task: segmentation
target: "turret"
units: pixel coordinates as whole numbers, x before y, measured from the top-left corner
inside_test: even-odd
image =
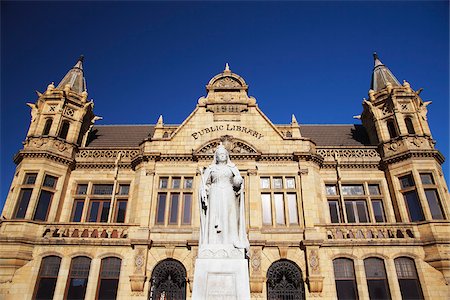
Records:
[[[81,56],[73,67],[67,73],[56,87],[53,82],[47,86],[47,90],[43,93],[38,93],[38,98],[35,104],[29,103],[27,104],[31,109],[32,118],[25,144],[26,149],[43,143],[57,145],[58,149],[82,146],[83,140],[89,129],[97,118],[93,112],[93,101],[87,101],[87,92],[83,69],[83,56]]]
[[[368,95],[368,99],[363,98],[363,111],[361,118],[363,124],[367,130],[372,143],[377,144],[381,147],[385,155],[389,155],[392,152],[399,152],[401,147],[404,151],[414,149],[434,149],[434,144],[431,135],[427,120],[427,107],[431,102],[424,102],[419,95],[422,90],[414,91],[406,80],[401,84],[389,69],[388,67],[383,64],[376,53],[374,53],[374,66],[372,75],[371,86]]]

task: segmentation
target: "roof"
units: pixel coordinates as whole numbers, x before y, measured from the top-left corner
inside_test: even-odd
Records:
[[[95,125],[89,135],[86,146],[89,147],[137,147],[142,141],[148,137],[153,135],[154,129],[154,125]]]
[[[100,148],[107,147],[137,147],[145,139],[152,136],[154,131],[154,125],[95,125],[89,135],[86,147],[96,147]],[[312,139],[318,146],[366,146],[371,145],[367,134],[363,126],[354,124],[342,125],[300,125],[301,136]]]
[[[343,125],[332,124],[328,125],[321,125],[300,125],[300,130],[303,137],[309,138],[315,142],[317,146],[367,146],[371,145],[367,133],[365,129],[362,125],[353,124]]]

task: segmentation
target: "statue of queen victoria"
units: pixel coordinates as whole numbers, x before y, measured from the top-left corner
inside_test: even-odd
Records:
[[[244,202],[244,187],[243,180],[236,166],[230,160],[229,153],[221,143],[217,148],[214,155],[213,163],[207,167],[202,176],[201,186],[199,190],[200,208],[201,212],[200,219],[200,239],[199,243],[200,247],[208,245],[231,245],[236,248],[248,250],[249,244],[246,233],[245,213]]]

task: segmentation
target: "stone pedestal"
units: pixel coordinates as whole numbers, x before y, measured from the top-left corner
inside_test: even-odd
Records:
[[[212,300],[245,300],[250,299],[249,274],[248,269],[248,263],[245,257],[244,250],[235,248],[231,245],[209,245],[200,247],[195,264],[194,282],[194,286],[192,295],[192,299],[197,300],[201,300],[205,299]]]

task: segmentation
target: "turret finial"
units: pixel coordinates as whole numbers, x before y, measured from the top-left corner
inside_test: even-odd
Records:
[[[78,60],[78,61],[83,62],[84,62],[84,56],[85,55],[81,54]]]
[[[228,62],[227,64],[226,62],[225,69],[224,71],[228,71],[229,73],[230,70]]]
[[[373,54],[374,60],[380,59],[379,58],[376,52],[373,52]]]

